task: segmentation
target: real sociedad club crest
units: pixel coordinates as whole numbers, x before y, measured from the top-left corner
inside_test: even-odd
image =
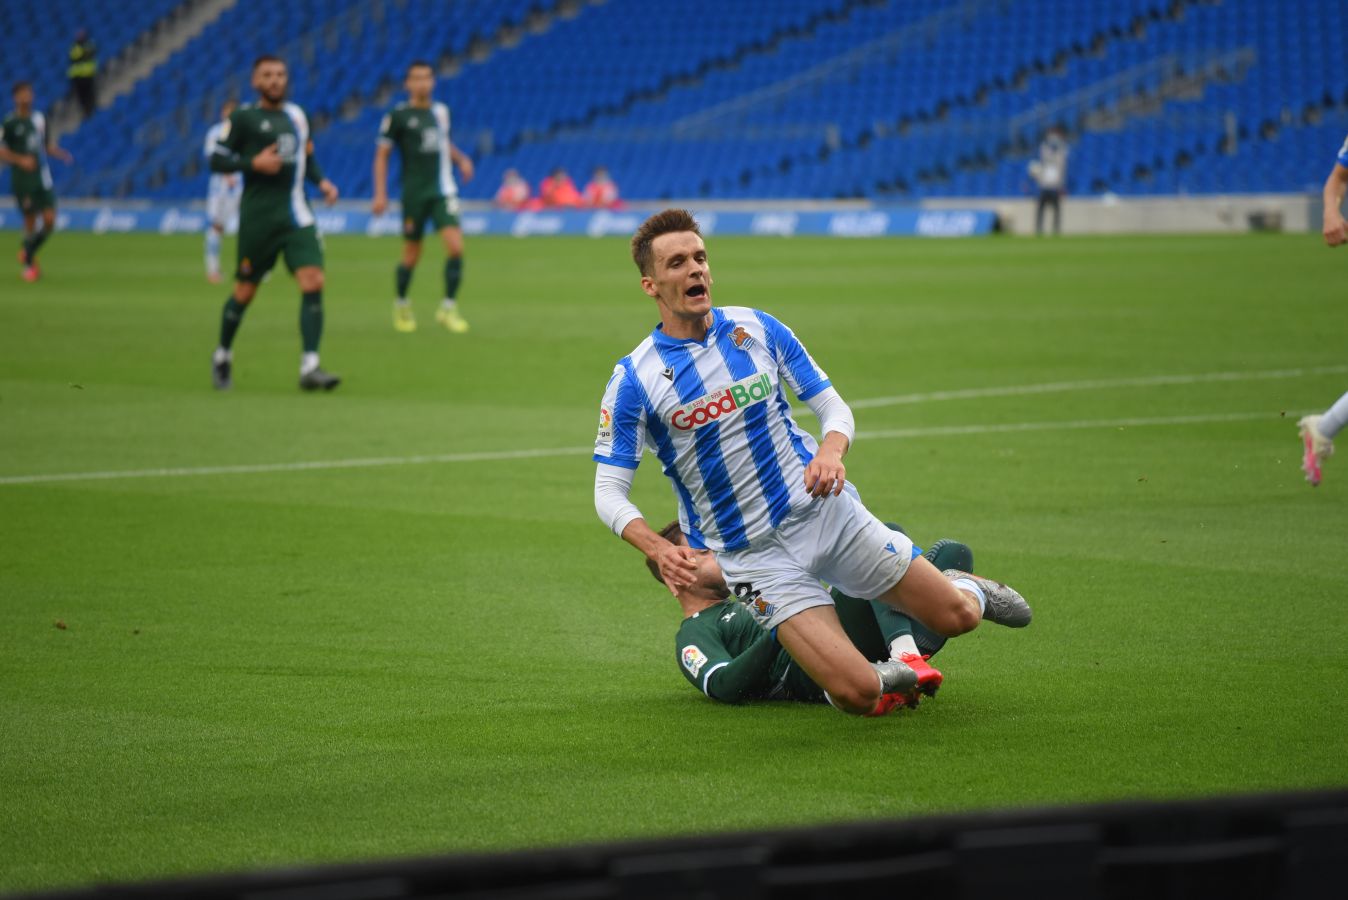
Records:
[[[737,348],[746,350],[753,346],[754,340],[742,326],[737,326],[731,333],[731,337]]]

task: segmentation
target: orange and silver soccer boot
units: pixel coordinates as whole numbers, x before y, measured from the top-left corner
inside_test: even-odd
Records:
[[[1313,486],[1318,486],[1321,481],[1321,464],[1334,453],[1334,442],[1320,431],[1319,426],[1322,416],[1318,415],[1308,415],[1299,420],[1298,425],[1303,444],[1303,455],[1302,468],[1309,483]]]
[[[943,676],[940,671],[929,665],[927,660],[931,657],[910,652],[901,654],[896,658],[913,670],[917,677],[916,690],[929,697],[933,697],[943,682]],[[916,696],[911,706],[916,707]]]

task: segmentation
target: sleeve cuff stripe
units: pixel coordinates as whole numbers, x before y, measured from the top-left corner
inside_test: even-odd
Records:
[[[621,467],[634,470],[638,468],[639,462],[634,460],[602,455],[597,453],[592,456],[593,461]]]
[[[711,676],[717,671],[730,664],[728,661],[723,661],[711,667],[703,677],[702,689],[707,696],[710,697],[709,690],[709,684]]]

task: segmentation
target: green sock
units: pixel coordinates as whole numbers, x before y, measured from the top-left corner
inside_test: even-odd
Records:
[[[37,251],[47,239],[49,235],[46,229],[39,229],[26,237],[23,242],[23,250],[28,264],[32,265],[36,258]]]
[[[407,295],[413,273],[413,268],[400,264],[396,267],[396,295],[399,300],[405,300]]]
[[[300,327],[304,353],[318,353],[323,327],[322,290],[303,293],[300,314]]]
[[[445,290],[445,299],[455,300],[462,280],[463,262],[463,257],[451,257],[446,259],[444,268]]]
[[[231,293],[223,308],[220,335],[220,346],[226,349],[230,349],[247,307],[245,304],[238,303]]]

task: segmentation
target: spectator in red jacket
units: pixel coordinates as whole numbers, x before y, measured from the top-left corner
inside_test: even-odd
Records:
[[[574,183],[564,169],[558,167],[546,178],[540,183],[539,192],[539,197],[545,207],[577,207],[582,205],[583,200]]]
[[[609,174],[608,170],[603,165],[594,169],[590,180],[584,190],[583,200],[586,206],[594,208],[612,209],[617,208],[621,205],[618,187]]]
[[[510,168],[504,173],[501,184],[495,195],[495,201],[498,206],[508,209],[519,209],[524,207],[530,199],[530,189],[527,182],[516,169]]]

